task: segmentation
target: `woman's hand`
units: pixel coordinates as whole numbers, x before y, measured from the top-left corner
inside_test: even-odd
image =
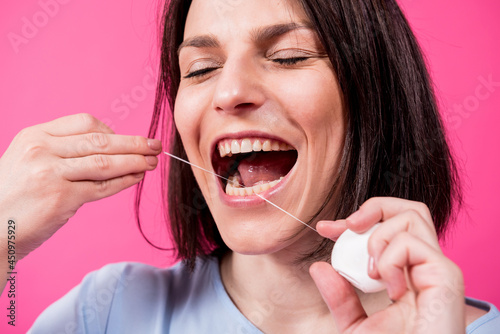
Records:
[[[16,231],[16,260],[21,259],[44,242],[69,220],[84,203],[97,200],[114,194],[139,182],[144,177],[144,172],[155,168],[157,164],[157,156],[161,151],[161,143],[157,140],[151,140],[141,137],[115,135],[105,124],[88,114],[79,114],[60,118],[50,122],[24,129],[16,136],[0,160],[0,213],[1,225],[0,238],[2,255],[7,241],[7,222],[11,220],[15,221]]]
[[[369,239],[368,248],[371,259],[368,270],[371,278],[384,280],[387,286],[388,295],[393,302],[389,307],[367,316],[353,287],[328,264],[319,262],[311,266],[310,273],[330,310],[340,333],[433,333],[446,334],[465,333],[465,327],[463,279],[460,269],[442,253],[428,207],[421,203],[395,198],[378,198],[368,199],[359,209],[344,221],[325,221],[318,223],[317,230],[323,236],[335,240],[346,227],[358,233],[362,233],[378,222],[383,222]]]

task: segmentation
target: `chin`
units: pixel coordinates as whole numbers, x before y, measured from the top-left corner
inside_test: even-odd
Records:
[[[270,215],[267,220],[242,220],[236,225],[234,220],[223,222],[229,224],[218,224],[218,228],[225,243],[233,252],[245,255],[259,255],[272,254],[284,250],[293,246],[294,252],[298,251],[301,247],[297,243],[309,243],[308,239],[314,243],[319,236],[310,230],[304,230],[303,226],[287,217],[281,217]]]

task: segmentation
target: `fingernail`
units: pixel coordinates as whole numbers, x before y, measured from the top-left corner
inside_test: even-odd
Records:
[[[146,156],[145,158],[147,163],[151,166],[156,166],[158,161],[157,162],[157,158],[154,156]]]
[[[368,272],[371,273],[369,274],[374,273],[375,268],[374,259],[371,255],[369,258],[368,267]]]
[[[156,150],[160,150],[162,146],[161,143],[161,141],[157,139],[148,139],[147,143],[148,143],[149,148],[156,151]]]
[[[142,179],[144,177],[144,173],[137,173],[133,175],[135,178]]]

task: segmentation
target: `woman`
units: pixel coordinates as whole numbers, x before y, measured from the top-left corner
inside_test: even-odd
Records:
[[[62,300],[48,308],[33,327],[32,332],[179,332],[183,333],[300,332],[418,333],[428,331],[457,333],[476,320],[494,316],[498,324],[498,312],[492,305],[480,304],[490,312],[463,303],[463,279],[457,266],[441,254],[436,237],[444,231],[457,193],[453,165],[444,138],[423,61],[404,18],[394,2],[310,1],[277,1],[227,2],[194,0],[172,1],[166,13],[161,83],[151,135],[155,134],[166,95],[176,120],[171,151],[197,165],[231,178],[227,183],[197,169],[190,170],[171,161],[168,199],[170,219],[180,255],[186,262],[166,271],[133,264],[113,265],[91,274]],[[31,203],[17,201],[22,184],[12,185],[11,200],[3,199],[2,206],[16,213],[12,220],[31,222],[18,225],[20,256],[25,255],[55,232],[85,202],[105,197],[141,180],[144,172],[155,168],[161,147],[159,141],[116,136],[100,122],[86,115],[64,118],[23,131],[12,143],[1,162],[43,161],[42,168],[27,175],[43,176],[54,187],[32,196]],[[380,221],[384,222],[370,239],[371,277],[385,280],[388,292],[368,295],[354,289],[327,264],[311,262],[328,258],[333,241],[347,228],[361,233]],[[253,194],[258,193],[317,228],[319,235],[294,221]],[[410,169],[400,167],[411,160]],[[22,179],[28,189],[29,178]]]

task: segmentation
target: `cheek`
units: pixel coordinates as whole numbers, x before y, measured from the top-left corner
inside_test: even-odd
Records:
[[[193,151],[199,141],[199,129],[200,125],[199,122],[201,118],[200,109],[201,111],[200,105],[201,101],[195,97],[198,95],[189,93],[184,90],[179,90],[175,103],[174,116],[174,121],[188,155]]]
[[[300,80],[295,81],[301,84],[290,83],[282,86],[282,96],[289,99],[282,99],[287,104],[286,109],[290,111],[291,117],[306,138],[302,152],[307,152],[303,157],[307,160],[302,160],[305,164],[308,175],[322,176],[315,181],[309,180],[319,188],[324,187],[329,188],[337,173],[343,149],[345,134],[345,117],[340,90],[335,76],[330,72],[320,73],[314,70],[310,72]],[[317,200],[322,202],[322,198]]]
[[[308,71],[306,75],[302,75],[294,79],[287,80],[284,84],[276,85],[280,90],[281,101],[285,101],[286,105],[285,108],[290,111],[293,121],[296,122],[310,140],[320,139],[320,135],[324,135],[331,139],[343,136],[344,122],[345,117],[342,105],[342,101],[339,87],[336,79],[330,69],[325,69],[325,73],[315,70]]]
[[[207,167],[204,163],[201,153],[200,148],[201,121],[207,100],[202,97],[202,94],[188,90],[179,90],[175,103],[174,116],[175,125],[181,137],[182,143],[188,157],[188,160],[196,165]],[[213,182],[207,182],[207,174],[196,168],[192,168],[195,177],[202,192],[203,200],[210,204],[215,197],[218,196],[218,184]]]

